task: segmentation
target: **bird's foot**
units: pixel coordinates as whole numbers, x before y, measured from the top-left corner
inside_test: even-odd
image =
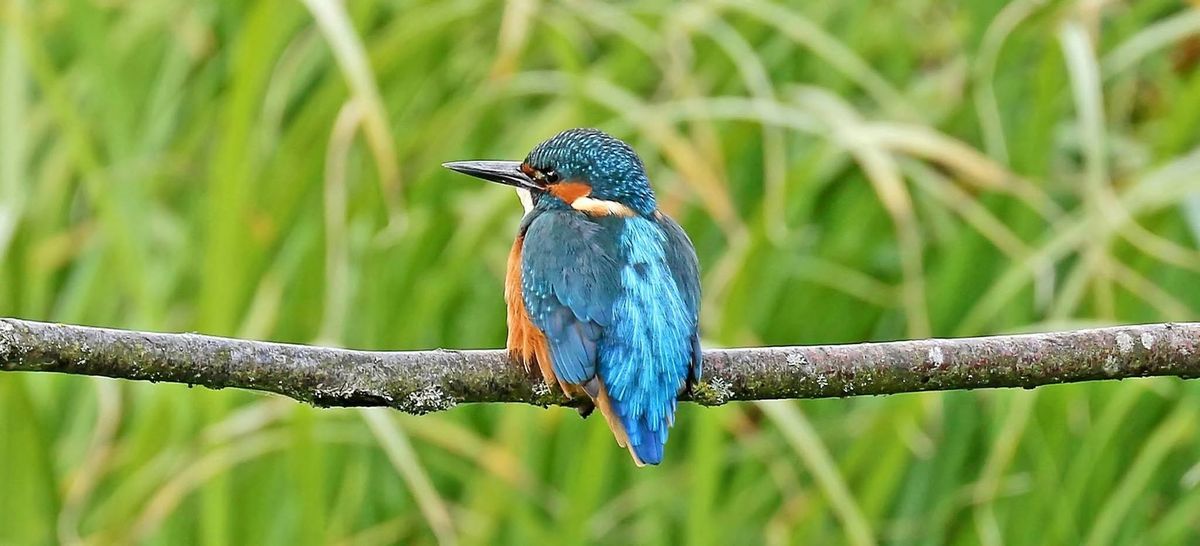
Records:
[[[593,413],[596,407],[593,401],[588,398],[576,398],[566,404],[567,406],[572,407],[577,411],[581,418],[585,418],[585,419]]]

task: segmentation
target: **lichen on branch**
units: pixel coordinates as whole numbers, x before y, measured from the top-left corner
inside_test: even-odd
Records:
[[[318,406],[384,406],[415,414],[445,410],[462,403],[513,402],[540,405],[570,405],[574,402],[510,362],[502,350],[448,350],[375,352],[242,340],[193,334],[150,333],[0,318],[0,371],[50,372],[272,392]],[[1010,387],[1032,388],[1048,384],[1154,376],[1200,377],[1200,323],[1170,323],[1020,335],[817,346],[773,347],[705,350],[703,381],[681,397],[710,407],[733,401],[796,398],[818,398],[944,390]]]

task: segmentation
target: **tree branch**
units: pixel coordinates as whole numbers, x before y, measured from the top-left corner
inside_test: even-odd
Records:
[[[575,404],[514,364],[500,350],[371,352],[242,340],[191,334],[163,334],[66,325],[0,318],[0,370],[50,372],[200,385],[216,389],[231,387],[271,392],[319,406],[386,406],[416,414],[447,409],[461,403],[518,402],[540,406]],[[704,380],[687,398],[704,405],[719,405],[730,401],[790,398],[818,398],[944,390],[1007,387],[1031,388],[1047,384],[1153,376],[1199,377],[1200,368],[1200,322],[1117,327],[1056,333],[824,346],[717,349],[704,351]]]

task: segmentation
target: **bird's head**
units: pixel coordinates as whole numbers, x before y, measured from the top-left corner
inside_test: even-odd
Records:
[[[542,208],[571,208],[595,215],[652,215],[657,205],[641,160],[629,145],[614,137],[596,129],[569,129],[538,144],[523,161],[457,161],[443,164],[449,169],[490,181],[512,186],[530,193],[534,206]]]

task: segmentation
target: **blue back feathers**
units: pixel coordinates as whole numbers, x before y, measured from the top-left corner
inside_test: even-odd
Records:
[[[662,229],[651,219],[636,217],[625,221],[619,237],[626,254],[620,273],[622,292],[615,300],[614,323],[602,341],[599,366],[600,373],[628,435],[634,451],[645,464],[656,464],[661,461],[669,427],[673,423],[678,393],[685,383],[693,358],[692,354],[695,323],[680,288],[668,266],[665,247],[668,240]]]
[[[602,382],[636,457],[645,464],[659,464],[675,413],[677,395],[687,382],[700,377],[700,354],[697,329],[700,292],[696,256],[687,235],[673,220],[657,212],[654,197],[639,157],[624,143],[596,130],[572,130],[559,134],[535,148],[525,162],[541,170],[553,169],[561,178],[590,184],[592,198],[616,201],[636,211],[636,215],[593,217],[574,210],[549,193],[535,196],[535,208],[523,221],[522,294],[531,319],[549,340],[554,371],[562,381],[585,386],[594,397],[595,380]]]

